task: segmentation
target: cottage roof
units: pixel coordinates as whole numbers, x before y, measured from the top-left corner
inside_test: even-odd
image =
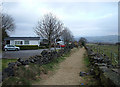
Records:
[[[40,40],[40,37],[7,37],[3,40]]]

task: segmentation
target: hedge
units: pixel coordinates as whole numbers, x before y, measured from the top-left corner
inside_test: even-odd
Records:
[[[46,49],[48,47],[44,46],[39,46],[39,49]]]
[[[37,46],[39,45],[17,45],[15,46],[20,47],[20,50],[32,50],[40,48]]]

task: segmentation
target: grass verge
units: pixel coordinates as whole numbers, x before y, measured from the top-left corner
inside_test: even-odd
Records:
[[[2,65],[2,67],[0,67],[0,73],[2,70],[3,69],[7,68],[9,63],[12,62],[14,62],[18,60],[16,59],[0,59],[0,65]]]
[[[99,84],[99,82],[95,79],[93,75],[86,75],[88,76],[84,76],[83,79],[84,79],[86,83],[85,84],[89,86],[94,86]],[[89,58],[88,57],[87,52],[85,52],[84,57],[84,63],[86,67],[87,67],[85,72],[89,72],[90,68],[91,70]]]
[[[2,70],[2,59],[0,59],[0,73]]]
[[[84,62],[87,67],[90,65],[90,62],[86,52],[85,51],[84,58]]]
[[[2,59],[2,69],[3,69],[7,68],[9,63],[12,62],[16,62],[18,60],[16,59]]]
[[[52,71],[57,68],[58,64],[65,59],[65,57],[61,57],[59,58],[55,59],[54,58],[52,62],[41,66],[43,67],[46,71],[47,71],[51,70]]]

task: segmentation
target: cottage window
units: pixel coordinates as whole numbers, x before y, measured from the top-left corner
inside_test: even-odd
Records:
[[[25,44],[29,44],[29,41],[27,40],[23,43]]]
[[[22,45],[23,44],[22,41],[15,41],[15,45]]]

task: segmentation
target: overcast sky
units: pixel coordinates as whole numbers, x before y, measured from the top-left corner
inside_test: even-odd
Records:
[[[45,14],[49,13],[50,12],[57,16],[72,32],[75,37],[80,36],[98,36],[113,35],[117,35],[118,33],[118,3],[116,2],[43,2],[32,0],[22,0],[19,2],[4,2],[2,6],[3,6],[3,12],[4,12],[10,15],[14,18],[16,26],[16,27],[15,31],[10,34],[10,36],[15,36],[20,37],[25,36],[27,37],[32,36],[36,36],[33,29],[37,24],[38,20]]]

